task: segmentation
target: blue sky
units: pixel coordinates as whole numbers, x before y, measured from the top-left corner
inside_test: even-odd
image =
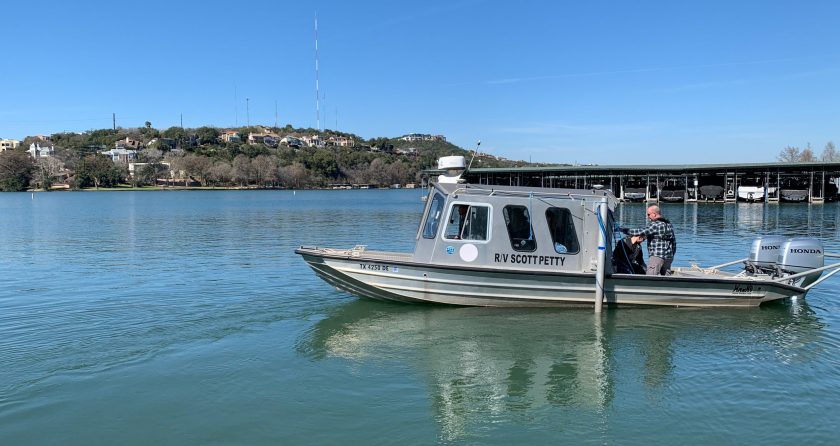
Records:
[[[832,1],[495,1],[469,0],[381,1],[140,1],[6,1],[1,49],[7,65],[0,74],[0,137],[20,139],[28,135],[111,127],[111,112],[121,127],[138,127],[146,121],[161,129],[178,124],[182,113],[185,127],[274,124],[276,100],[279,124],[315,128],[314,17],[318,13],[322,127],[355,133],[366,138],[415,132],[441,134],[460,147],[471,148],[480,138],[482,150],[509,158],[546,162],[614,164],[660,164],[774,161],[782,147],[811,144],[818,155],[827,141],[840,142],[840,2]]]

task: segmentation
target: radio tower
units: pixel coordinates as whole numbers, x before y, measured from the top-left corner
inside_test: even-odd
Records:
[[[315,82],[316,104],[316,127],[319,132],[320,130],[320,104],[319,81],[319,64],[318,41],[318,31],[317,12],[316,10],[315,19]]]

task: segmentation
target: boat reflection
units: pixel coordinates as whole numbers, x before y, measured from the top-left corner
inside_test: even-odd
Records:
[[[815,340],[822,324],[804,302],[797,301],[749,310],[682,309],[678,308],[630,309],[608,312],[598,317],[589,309],[573,310],[461,308],[395,305],[357,299],[338,308],[318,323],[298,341],[298,352],[314,359],[341,358],[356,362],[395,361],[409,365],[428,386],[431,401],[445,439],[459,438],[474,423],[480,423],[495,415],[513,417],[556,407],[567,407],[599,413],[610,406],[617,392],[632,394],[637,389],[650,398],[657,398],[674,378],[676,356],[681,366],[692,361],[714,362],[722,344],[763,345],[772,354],[787,361],[800,354],[800,347]]]

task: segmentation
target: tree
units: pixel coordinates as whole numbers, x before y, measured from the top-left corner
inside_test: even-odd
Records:
[[[381,158],[375,158],[370,164],[368,168],[368,172],[367,177],[369,182],[379,185],[383,185],[388,184],[388,179],[385,174],[385,171],[387,167],[387,164],[385,160]]]
[[[158,162],[162,159],[164,154],[159,148],[161,145],[159,140],[154,145],[145,148],[139,152],[141,160],[152,163],[153,162]]]
[[[275,182],[277,178],[277,163],[273,157],[266,155],[260,155],[252,160],[252,165],[256,179],[266,186]]]
[[[230,183],[232,180],[232,167],[227,161],[219,160],[212,165],[209,174],[209,180],[213,185],[226,184]]]
[[[96,154],[87,156],[77,163],[75,170],[76,174],[75,186],[79,188],[93,186],[97,189],[101,186],[104,187],[113,187],[120,183],[124,179],[123,170],[116,166],[110,158],[106,156]]]
[[[34,167],[32,160],[27,152],[6,151],[0,153],[0,190],[8,192],[23,191],[27,188],[31,180]]]
[[[825,146],[821,155],[821,160],[825,162],[836,162],[840,161],[840,154],[838,154],[835,146],[833,142],[829,141]]]
[[[40,158],[35,162],[35,180],[38,185],[45,190],[49,190],[53,183],[53,180],[60,174],[64,167],[61,161],[54,157],[53,156]]]
[[[167,177],[168,175],[167,168],[164,164],[156,162],[149,163],[141,167],[135,174],[133,178],[133,185],[156,185],[157,179],[162,176]]]
[[[810,143],[807,143],[806,148],[800,153],[799,162],[812,162],[817,160],[814,154]]]
[[[196,129],[196,135],[198,139],[198,144],[209,144],[214,143],[217,141],[219,134],[218,130],[212,127],[205,127],[207,126]]]
[[[145,121],[145,128],[150,129],[151,129],[152,125],[153,124],[149,121]]]
[[[170,127],[162,132],[161,135],[166,138],[174,139],[179,147],[183,145],[187,138],[186,132],[183,128],[179,127]]]
[[[317,149],[309,160],[309,168],[317,174],[319,174],[329,178],[337,178],[339,173],[339,167],[335,155],[332,151],[325,149]]]
[[[799,162],[801,157],[801,153],[798,147],[787,146],[783,149],[782,149],[777,158],[781,162],[785,162],[789,163],[794,162]]]
[[[194,177],[204,186],[207,180],[208,175],[213,163],[211,159],[205,156],[197,155],[191,153],[184,156],[182,160],[182,165],[187,174]]]
[[[253,171],[250,159],[246,155],[240,154],[235,157],[232,163],[232,172],[233,180],[237,182],[241,187],[249,183],[253,176]]]
[[[407,167],[403,162],[399,161],[395,161],[389,165],[386,169],[385,176],[388,184],[400,184],[408,182],[409,174]]]
[[[302,163],[296,162],[291,165],[282,167],[279,170],[278,175],[282,183],[288,187],[299,188],[307,183],[310,174]]]

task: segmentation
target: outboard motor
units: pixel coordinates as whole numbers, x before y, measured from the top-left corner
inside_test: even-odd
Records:
[[[776,264],[778,270],[782,275],[799,273],[824,266],[824,250],[821,241],[811,238],[792,238],[783,243],[778,253]],[[818,271],[806,275],[797,279],[793,284],[800,287],[804,287],[814,282],[821,276],[822,272]]]
[[[753,274],[758,273],[771,274],[776,272],[776,261],[783,242],[787,241],[787,237],[781,236],[761,236],[753,241],[750,251],[750,255],[746,263],[746,271]]]

